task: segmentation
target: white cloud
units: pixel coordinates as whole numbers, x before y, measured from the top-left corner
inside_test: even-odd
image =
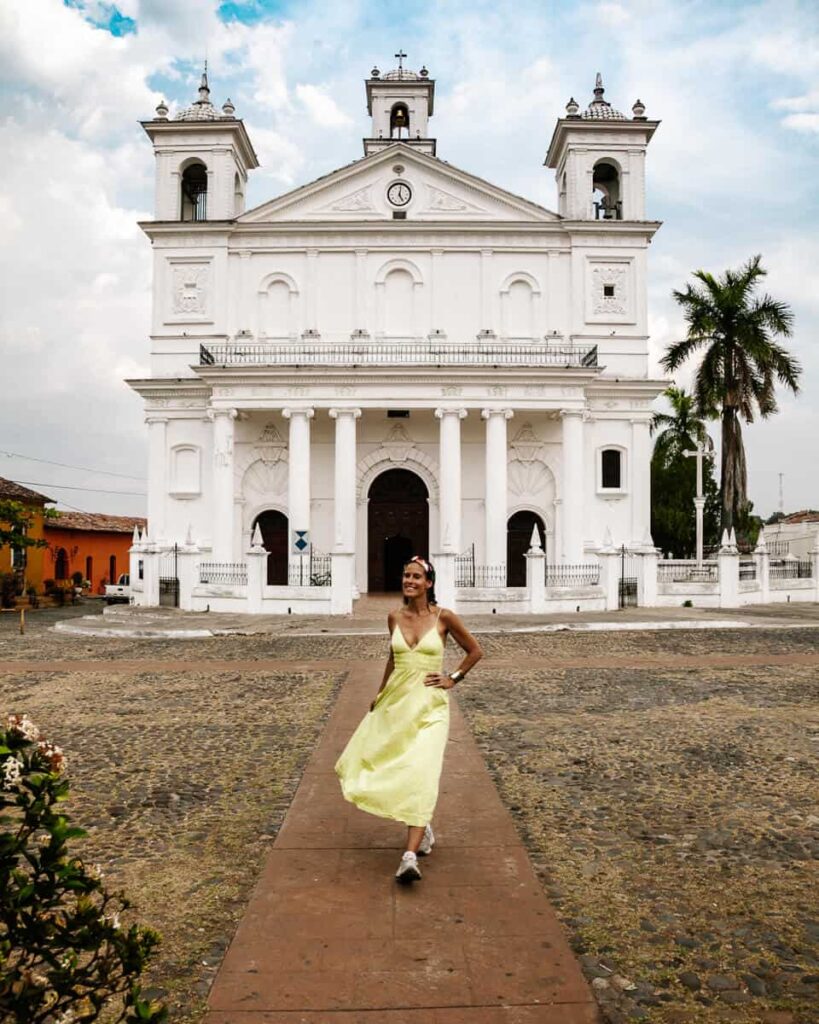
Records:
[[[352,123],[352,119],[338,107],[335,101],[320,88],[309,84],[298,84],[295,90],[296,95],[312,119],[316,124],[326,127],[340,127],[347,126]]]
[[[782,122],[785,127],[791,128],[800,131],[819,132],[819,113],[795,113],[786,116]]]

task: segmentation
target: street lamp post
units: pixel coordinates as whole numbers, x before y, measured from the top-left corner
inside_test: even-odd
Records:
[[[696,495],[694,499],[696,515],[696,554],[697,568],[701,570],[703,559],[703,530],[705,498],[703,492],[703,459],[707,457],[713,457],[713,452],[707,449],[703,442],[698,442],[696,450],[684,450],[683,455],[687,457],[693,457],[697,458],[696,473]]]

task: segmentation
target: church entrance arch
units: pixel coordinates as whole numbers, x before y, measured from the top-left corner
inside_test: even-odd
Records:
[[[400,591],[403,565],[415,553],[427,558],[429,535],[429,497],[426,485],[418,475],[407,469],[389,469],[376,477],[370,486],[368,497],[368,592]]]
[[[509,519],[507,526],[507,587],[526,587],[526,564],[525,553],[529,550],[533,529],[537,526],[542,549],[546,550],[546,536],[545,523],[541,516],[531,510],[522,510],[514,513]]]
[[[288,585],[288,520],[286,515],[281,511],[269,509],[260,513],[251,527],[251,537],[258,523],[261,534],[263,545],[268,554],[267,561],[267,585]]]

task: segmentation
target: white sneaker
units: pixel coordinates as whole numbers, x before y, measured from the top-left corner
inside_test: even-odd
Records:
[[[435,839],[431,824],[426,824],[424,834],[418,849],[418,855],[425,856],[430,854],[435,843]]]
[[[416,881],[421,880],[422,876],[418,867],[416,854],[410,851],[406,851],[403,855],[395,877],[398,882],[404,884],[410,884]]]

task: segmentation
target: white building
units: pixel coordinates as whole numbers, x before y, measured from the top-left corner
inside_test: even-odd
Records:
[[[646,256],[658,223],[645,217],[645,152],[657,125],[638,100],[628,118],[605,101],[601,77],[585,110],[572,99],[555,126],[544,162],[556,175],[559,208],[555,213],[439,159],[431,128],[436,85],[426,72],[399,68],[382,75],[374,68],[365,88],[372,125],[362,158],[254,209],[245,210],[246,178],[258,164],[247,130],[228,99],[220,111],[211,104],[204,75],[197,102],[170,119],[164,103],[144,126],[156,153],[156,220],[142,224],[155,250],[150,379],[128,381],[144,399],[150,440],[147,537],[134,546],[134,579],[137,603],[157,603],[159,576],[180,580],[182,607],[345,611],[356,594],[397,588],[402,561],[416,551],[437,563],[443,600],[463,607],[483,599],[517,608],[534,526],[555,583],[611,542],[637,550],[649,546],[650,405],[665,383],[648,377]]]

